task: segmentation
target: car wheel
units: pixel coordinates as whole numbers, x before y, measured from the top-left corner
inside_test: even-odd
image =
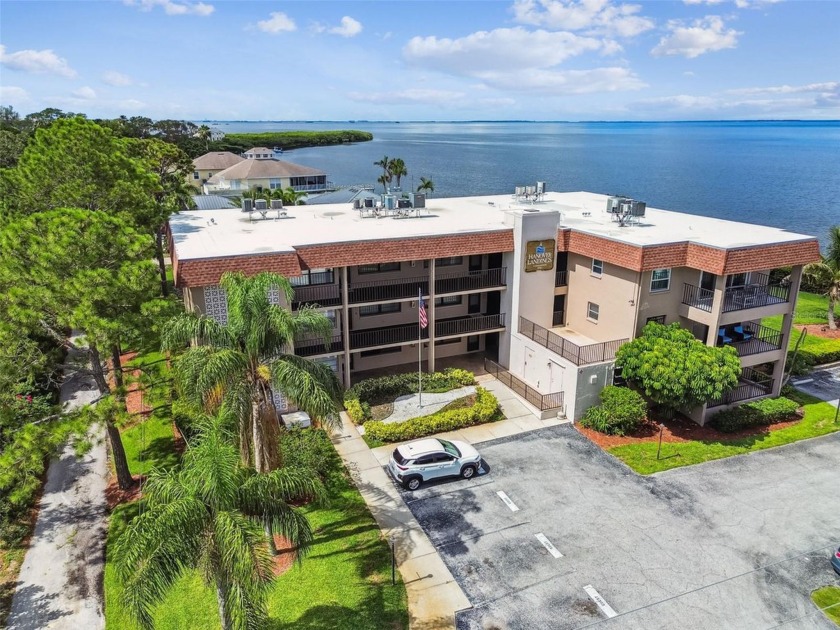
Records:
[[[472,465],[466,465],[461,470],[461,477],[465,479],[471,479],[476,473],[476,467]]]
[[[420,487],[422,483],[422,479],[416,476],[408,478],[404,482],[404,487],[409,490],[412,491],[416,490]]]

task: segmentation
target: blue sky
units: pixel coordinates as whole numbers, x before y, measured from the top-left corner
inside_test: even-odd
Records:
[[[43,2],[4,0],[0,8],[0,101],[26,113],[50,106],[95,116],[144,115],[155,118],[266,120],[457,120],[480,119],[581,120],[775,119],[781,118],[840,119],[840,1],[696,0],[641,2],[570,0],[343,2],[217,2],[213,0],[152,0]]]

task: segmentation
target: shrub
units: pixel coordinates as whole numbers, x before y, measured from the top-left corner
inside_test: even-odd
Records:
[[[638,427],[644,421],[647,411],[647,406],[643,398],[636,392],[625,387],[607,386],[601,392],[601,404],[589,409],[581,421],[581,425],[606,434],[622,436]]]
[[[345,407],[352,420],[358,425],[371,420],[371,406],[392,402],[398,397],[416,393],[418,389],[418,378],[416,374],[408,373],[366,379],[357,383],[345,392]],[[472,373],[464,369],[451,368],[430,374],[422,373],[423,390],[429,392],[444,392],[460,387],[474,385],[475,379]]]
[[[420,438],[437,433],[459,429],[500,419],[501,415],[498,401],[494,395],[485,389],[477,387],[475,397],[475,404],[470,407],[451,409],[397,423],[385,423],[377,421],[371,421],[365,424],[365,438],[372,441],[395,442]]]
[[[296,427],[282,432],[280,439],[280,446],[283,459],[283,466],[288,467],[308,470],[317,475],[326,482],[341,470],[339,458],[327,434],[323,429],[309,428],[303,429]]]
[[[796,416],[799,406],[797,402],[784,397],[763,399],[752,403],[748,403],[719,413],[713,416],[712,423],[717,429],[723,432],[730,433],[749,427],[767,425],[782,421],[788,420]]]

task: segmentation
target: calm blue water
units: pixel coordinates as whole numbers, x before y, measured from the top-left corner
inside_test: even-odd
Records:
[[[323,169],[335,184],[374,183],[381,171],[372,164],[384,156],[403,158],[410,174],[403,181],[402,190],[414,189],[421,176],[433,179],[436,196],[456,196],[512,192],[514,186],[546,181],[550,190],[565,191],[584,190],[630,196],[657,207],[779,227],[817,236],[824,242],[828,227],[840,223],[840,121],[826,122],[549,123],[282,123],[248,122],[216,123],[212,126],[227,132],[250,132],[291,129],[358,129],[373,132],[374,141],[355,145],[302,149],[285,153],[286,160]]]

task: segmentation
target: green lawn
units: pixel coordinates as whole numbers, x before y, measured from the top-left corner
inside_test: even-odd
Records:
[[[177,463],[178,457],[176,452],[172,420],[167,414],[154,414],[147,419],[122,432],[122,440],[132,475],[147,474],[154,466],[165,467],[171,467]]]
[[[663,443],[660,460],[656,458],[658,446],[656,442],[649,442],[619,446],[607,451],[621,460],[640,474],[650,474],[669,469],[742,454],[779,446],[810,438],[816,437],[840,430],[840,424],[834,422],[836,408],[802,392],[797,391],[789,396],[804,406],[805,414],[804,418],[796,424],[783,429],[730,440],[723,439],[711,441],[693,441],[674,443]]]
[[[816,590],[811,595],[812,601],[823,611],[825,615],[837,625],[840,626],[840,587],[836,586],[827,586]]]
[[[398,583],[393,587],[390,582],[390,557],[388,548],[358,491],[341,475],[330,482],[330,504],[326,507],[304,509],[316,534],[316,543],[302,563],[279,577],[270,594],[269,603],[272,630],[332,629],[337,630],[395,630],[408,628],[407,604],[404,586],[397,575]],[[154,627],[158,630],[218,627],[218,613],[214,592],[206,588],[196,572],[180,580],[157,610]],[[105,573],[106,629],[131,630],[137,628],[119,604],[120,588],[113,565],[109,560]],[[109,550],[139,506],[135,503],[118,507],[113,513],[108,538]]]
[[[797,301],[794,317],[794,324],[800,325],[819,324],[827,324],[827,310],[828,300],[826,296],[804,292],[800,292]],[[781,331],[783,315],[774,315],[776,316],[767,317],[762,320],[762,324],[769,327]],[[795,345],[798,334],[791,336],[789,346],[791,350]],[[836,305],[835,312],[840,322],[840,305]]]

